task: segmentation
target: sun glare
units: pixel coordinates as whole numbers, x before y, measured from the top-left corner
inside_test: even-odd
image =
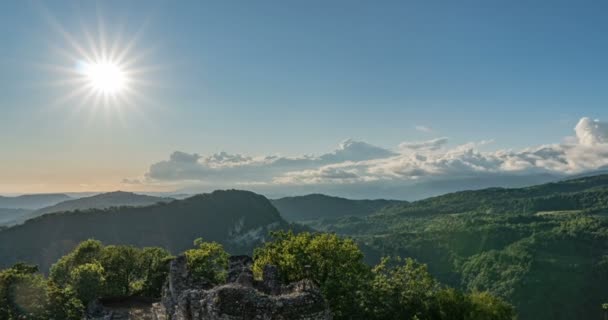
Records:
[[[123,21],[106,22],[100,15],[96,25],[84,25],[72,34],[53,17],[49,16],[50,25],[64,41],[54,41],[50,44],[53,55],[48,55],[52,62],[38,63],[52,74],[49,82],[50,86],[59,88],[56,99],[49,104],[54,107],[66,108],[75,116],[87,116],[88,121],[94,122],[102,118],[113,124],[118,119],[123,125],[127,125],[128,118],[135,116],[146,116],[142,109],[157,107],[157,99],[152,98],[158,93],[150,90],[159,87],[159,78],[155,73],[164,68],[156,63],[151,64],[155,50],[140,43],[144,28],[130,25]],[[106,28],[110,25],[119,27]]]
[[[82,73],[87,79],[89,85],[96,91],[103,94],[109,94],[111,95],[116,94],[125,89],[128,80],[125,72],[118,64],[111,62],[95,62],[91,63],[85,63],[82,67]]]

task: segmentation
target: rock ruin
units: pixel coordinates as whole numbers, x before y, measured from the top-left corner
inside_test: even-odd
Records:
[[[329,309],[317,286],[309,280],[304,280],[289,284],[281,283],[278,270],[275,266],[267,265],[263,271],[263,279],[259,281],[254,279],[252,268],[253,260],[247,256],[231,256],[229,262],[229,270],[226,284],[215,286],[206,281],[193,278],[188,270],[186,258],[183,254],[170,262],[170,272],[162,294],[162,300],[151,305],[150,313],[141,318],[130,317],[106,310],[102,312],[99,305],[96,305],[98,316],[88,318],[105,320],[120,319],[185,320],[321,320],[331,320],[331,315]]]

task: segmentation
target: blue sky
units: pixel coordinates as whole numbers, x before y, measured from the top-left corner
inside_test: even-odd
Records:
[[[0,169],[0,192],[57,191],[119,188],[120,179],[144,175],[151,164],[167,159],[174,150],[207,155],[223,151],[254,156],[280,153],[289,156],[330,153],[338,143],[349,138],[390,149],[402,142],[448,137],[450,145],[492,139],[491,149],[516,149],[563,141],[581,118],[607,119],[608,40],[605,2],[513,1],[203,1],[158,2],[142,1],[65,2],[5,1],[0,3],[0,71],[0,141],[3,163]],[[69,51],[71,47],[60,28],[86,47],[86,30],[95,36],[101,28],[108,39],[138,40],[131,54],[142,58],[137,62],[148,69],[142,76],[150,84],[138,90],[146,99],[133,108],[116,106],[106,110],[88,110],[72,100],[60,104],[54,103],[75,88],[57,85],[65,77],[48,66],[70,67],[76,63],[58,52],[57,47]],[[428,132],[415,129],[418,125],[432,129]]]

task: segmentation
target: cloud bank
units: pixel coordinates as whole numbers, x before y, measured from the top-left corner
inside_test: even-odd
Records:
[[[449,139],[444,137],[425,141],[403,142],[393,150],[372,145],[361,141],[347,140],[339,144],[334,151],[316,156],[307,155],[298,157],[260,156],[256,157],[238,154],[220,153],[204,156],[194,153],[175,151],[168,159],[151,165],[145,176],[145,181],[178,183],[185,182],[211,188],[247,188],[275,192],[293,190],[297,192],[322,192],[326,190],[381,189],[388,188],[403,190],[415,185],[438,183],[445,180],[476,181],[486,180],[490,183],[504,181],[505,176],[528,177],[534,175],[546,177],[555,177],[608,168],[608,123],[583,117],[574,128],[575,136],[564,139],[562,143],[537,146],[515,151],[511,150],[500,150],[488,152],[480,151],[480,147],[492,141],[473,142],[449,147]],[[464,185],[462,189],[475,187]]]

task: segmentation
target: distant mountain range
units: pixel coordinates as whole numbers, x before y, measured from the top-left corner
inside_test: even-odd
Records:
[[[0,208],[0,226],[4,226],[17,224],[19,220],[29,213],[31,213],[31,210],[23,209],[4,208]]]
[[[484,189],[454,192],[409,203],[402,203],[391,207],[383,208],[379,213],[386,213],[413,214],[417,215],[424,214],[458,213],[474,211],[492,213],[533,213],[541,211],[570,210],[582,210],[588,212],[608,211],[608,174],[592,176],[583,176],[576,178],[521,188],[488,188]]]
[[[34,210],[53,205],[63,201],[73,199],[65,194],[33,194],[31,195],[24,195],[12,197],[0,196],[0,208],[15,209],[21,209]]]
[[[31,218],[48,213],[79,210],[98,209],[104,209],[112,207],[127,206],[145,206],[155,204],[161,202],[169,202],[175,199],[164,197],[158,197],[138,194],[129,192],[115,191],[82,198],[64,201],[57,204],[34,211],[29,218]]]
[[[247,191],[230,190],[198,195],[182,200],[160,203],[145,207],[118,207],[46,214],[27,221],[23,224],[0,231],[0,269],[22,260],[37,264],[45,271],[60,257],[72,249],[78,242],[91,238],[97,239],[107,244],[130,244],[142,247],[147,246],[161,246],[173,252],[180,252],[191,247],[194,239],[201,237],[207,240],[222,242],[231,253],[251,253],[250,250],[267,236],[269,231],[279,228],[285,228],[289,225],[280,215],[276,208],[263,196]]]
[[[390,200],[355,200],[318,194],[312,194],[303,196],[287,197],[271,200],[272,204],[276,207],[284,218],[289,221],[301,221],[325,218],[334,218],[346,216],[363,216],[371,214],[385,207],[398,204],[407,203],[406,201]]]
[[[127,192],[117,191],[115,192],[104,193],[91,196],[74,199],[69,197],[68,200],[59,202],[36,210],[18,209],[0,209],[0,225],[12,225],[22,223],[27,220],[49,213],[79,210],[100,209],[104,209],[112,207],[127,206],[145,206],[163,202],[173,201],[175,199],[164,197],[157,197]],[[40,195],[31,195],[26,198],[33,199],[37,199]]]

